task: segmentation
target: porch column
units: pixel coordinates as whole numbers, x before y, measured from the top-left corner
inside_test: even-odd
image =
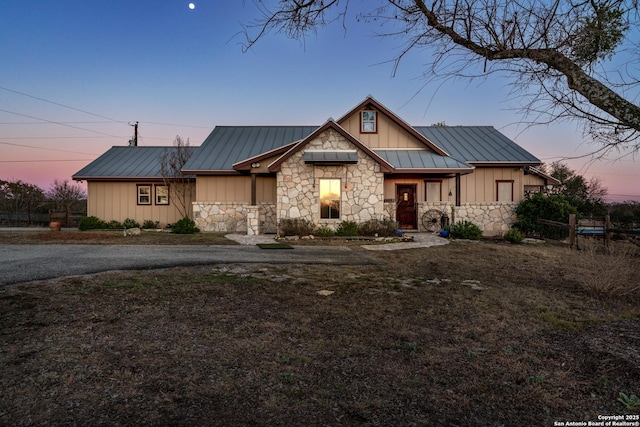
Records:
[[[256,175],[255,173],[251,173],[251,205],[254,206],[256,205],[257,196],[256,195],[257,190],[256,179]]]
[[[247,235],[255,235],[260,234],[259,225],[259,210],[258,206],[253,205],[247,207],[247,219],[246,217],[247,225]]]

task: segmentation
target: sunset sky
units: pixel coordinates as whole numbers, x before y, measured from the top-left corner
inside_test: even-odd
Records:
[[[370,94],[413,126],[444,122],[448,125],[492,125],[546,163],[583,155],[597,148],[583,138],[581,129],[574,123],[526,127],[513,109],[517,104],[500,78],[489,77],[485,82],[429,81],[423,77],[429,51],[414,51],[402,61],[394,77],[393,59],[403,46],[401,39],[376,37],[382,30],[377,23],[362,24],[349,17],[346,33],[339,23],[310,36],[304,44],[280,34],[269,34],[247,53],[243,52],[243,28],[260,16],[253,1],[194,0],[195,8],[190,10],[188,0],[5,0],[0,19],[0,180],[21,180],[48,189],[54,179],[65,180],[112,146],[126,146],[133,133],[132,123],[139,121],[139,146],[170,145],[177,134],[198,146],[216,125],[321,125],[330,117],[338,118]],[[598,176],[614,201],[640,200],[640,158],[628,156],[616,161],[565,160],[571,167],[587,178]],[[362,3],[355,0],[352,4],[357,9]]]

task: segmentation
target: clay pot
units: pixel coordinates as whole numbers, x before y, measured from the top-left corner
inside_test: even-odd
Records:
[[[62,227],[62,226],[61,222],[53,221],[51,222],[50,223],[50,230],[53,231],[60,231]]]

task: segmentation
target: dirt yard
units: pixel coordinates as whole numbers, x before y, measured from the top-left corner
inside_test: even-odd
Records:
[[[640,396],[640,300],[637,289],[640,261],[637,252],[628,251],[613,277],[614,291],[592,286],[612,280],[606,271],[613,258],[596,252],[590,255],[551,245],[512,245],[500,242],[454,242],[446,246],[368,254],[384,262],[379,266],[341,268],[328,266],[231,265],[110,273],[10,286],[0,290],[0,425],[301,425],[554,426],[554,422],[598,421],[598,415],[636,415],[640,410],[631,400],[619,401],[620,394]],[[88,243],[101,243],[96,236]],[[0,243],[10,240],[0,234]]]

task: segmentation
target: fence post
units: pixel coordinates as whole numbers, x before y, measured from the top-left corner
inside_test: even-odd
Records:
[[[610,229],[613,228],[610,219],[610,215],[606,215],[605,218],[604,231],[605,237],[604,239],[605,247],[609,252],[611,248],[611,233]]]
[[[569,217],[569,240],[570,248],[572,248],[573,249],[576,244],[576,215],[574,214],[570,214]]]

